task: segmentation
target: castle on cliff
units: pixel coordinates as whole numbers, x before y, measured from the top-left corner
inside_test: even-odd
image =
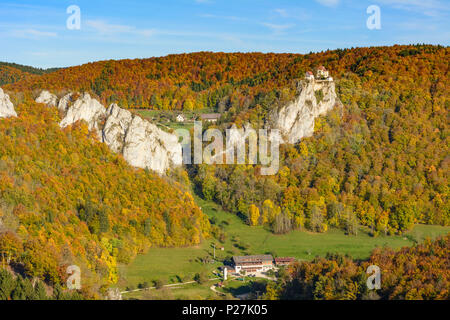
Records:
[[[311,80],[326,81],[333,81],[333,78],[329,76],[329,71],[323,66],[319,66],[316,71],[316,75],[315,77],[312,71],[307,71],[305,75],[305,79],[309,81]]]

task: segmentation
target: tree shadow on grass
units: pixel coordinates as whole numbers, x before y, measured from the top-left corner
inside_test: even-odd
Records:
[[[251,284],[247,283],[243,283],[243,285],[236,288],[224,287],[223,290],[225,293],[229,293],[233,295],[234,296],[250,293],[252,290]]]

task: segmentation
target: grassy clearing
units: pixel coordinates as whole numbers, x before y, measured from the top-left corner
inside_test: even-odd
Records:
[[[173,129],[173,130],[180,129],[185,129],[190,130],[194,125],[193,119],[198,118],[201,114],[214,112],[213,110],[203,109],[205,110],[187,111],[160,110],[140,109],[134,109],[133,112],[136,113],[144,118],[156,123],[160,128],[164,130]],[[175,117],[180,113],[184,115],[187,121],[183,122],[176,122]]]
[[[193,121],[188,121],[180,123],[175,121],[175,117],[180,112],[168,111],[164,111],[141,109],[137,109],[132,111],[153,123],[154,123],[163,130],[167,131],[170,129],[176,130],[177,129],[185,129],[190,130],[194,125]],[[195,116],[191,113],[186,114],[182,113],[190,119]]]
[[[199,259],[213,256],[212,244],[216,243],[216,247],[224,246],[224,251],[216,250],[216,260],[222,260],[227,257],[234,255],[270,253],[279,256],[291,256],[301,259],[309,260],[317,256],[323,256],[330,252],[344,253],[359,259],[367,258],[375,247],[384,247],[399,248],[405,246],[410,246],[417,242],[421,242],[427,237],[433,238],[450,232],[450,227],[423,225],[416,225],[413,230],[402,236],[380,236],[375,238],[362,231],[356,236],[345,235],[343,231],[333,229],[324,234],[317,234],[300,231],[294,231],[285,235],[275,235],[262,227],[251,227],[245,224],[239,217],[223,211],[215,204],[197,198],[197,203],[207,215],[215,221],[216,225],[222,224],[227,236],[225,242],[221,243],[212,239],[207,240],[197,247],[179,248],[158,248],[150,249],[148,253],[139,256],[129,265],[120,267],[121,281],[120,285],[124,290],[127,286],[136,288],[139,283],[147,282],[151,283],[158,278],[166,283],[186,282],[192,279],[196,273],[204,272],[211,278],[215,277],[213,273],[223,263],[219,262],[204,264]],[[171,293],[178,291],[178,295],[201,294],[211,291],[209,287],[212,282],[203,289],[204,285],[192,284],[185,288],[173,289]],[[135,296],[143,296],[136,292]],[[209,295],[201,295],[205,298]]]
[[[145,118],[150,118],[150,119],[160,114],[160,111],[156,110],[144,109],[134,109],[133,111]]]
[[[189,284],[177,287],[157,289],[147,290],[136,292],[129,293],[122,295],[126,299],[137,299],[160,300],[191,300],[214,299],[218,299],[221,297],[213,292],[209,287],[218,282],[209,281],[211,282],[200,285],[196,283],[192,284]]]
[[[245,224],[239,217],[225,212],[219,208],[216,204],[198,199],[197,203],[209,217],[215,217],[216,224],[220,224],[224,220],[226,223],[225,228],[228,238],[225,244],[225,248],[230,253],[236,254],[240,251],[236,248],[235,244],[241,244],[248,248],[246,252],[253,254],[271,253],[280,256],[292,256],[301,259],[309,260],[317,256],[323,256],[329,252],[334,252],[348,254],[354,258],[362,259],[367,258],[375,247],[381,247],[385,246],[395,248],[413,245],[415,241],[420,242],[427,237],[435,238],[440,235],[450,232],[450,227],[435,226],[427,225],[416,225],[413,230],[402,236],[386,236],[372,237],[366,232],[360,231],[357,236],[352,236],[346,235],[340,230],[332,229],[323,234],[318,234],[302,231],[294,231],[284,235],[275,235],[263,227],[251,227]],[[231,245],[231,247],[229,242],[233,238],[237,240]]]
[[[198,259],[211,255],[212,251],[210,246],[213,241],[209,240],[196,247],[180,248],[156,248],[152,249],[146,254],[140,255],[129,265],[119,267],[119,272],[126,282],[122,283],[122,287],[137,288],[138,284],[146,282],[151,284],[156,280],[161,280],[167,284],[191,281],[196,273],[205,272],[210,279],[216,276],[211,272],[223,264],[219,262],[204,264]]]

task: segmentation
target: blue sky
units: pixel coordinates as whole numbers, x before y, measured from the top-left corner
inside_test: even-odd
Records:
[[[417,43],[450,45],[450,0],[305,0],[168,0],[128,1],[106,0],[62,0],[6,1],[0,0],[0,39],[2,46],[0,53],[0,61],[14,62],[39,67],[71,66],[97,60],[131,58],[142,58],[176,53],[202,51],[247,52],[282,52],[305,53],[340,48]],[[381,8],[381,30],[370,30],[366,27],[367,7],[374,4]],[[69,5],[78,5],[81,11],[81,30],[68,30],[65,23],[69,16],[66,12]]]

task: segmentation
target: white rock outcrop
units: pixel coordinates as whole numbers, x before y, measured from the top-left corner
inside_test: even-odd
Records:
[[[60,100],[58,107],[60,110],[65,111],[65,115],[60,124],[61,127],[66,127],[80,120],[87,122],[89,130],[96,130],[98,139],[106,144],[113,152],[123,154],[124,158],[130,165],[141,168],[147,168],[162,174],[169,168],[173,166],[178,166],[182,164],[182,147],[176,135],[170,134],[160,129],[155,125],[126,110],[121,108],[116,104],[111,104],[106,110],[100,102],[92,98],[88,93],[84,93],[79,99],[70,104],[72,95],[67,95]]]
[[[122,153],[125,159],[130,165],[141,168],[149,168],[163,174],[168,167],[177,166],[182,164],[182,148],[177,136],[167,133],[163,131],[153,124],[133,114],[127,110],[120,108],[117,104],[113,104],[106,110],[106,121],[102,131],[102,141],[108,145],[113,152]]]
[[[49,106],[54,107],[57,105],[57,96],[53,94],[46,90],[45,90],[41,92],[41,94],[36,99],[35,101],[38,103],[43,103]]]
[[[149,168],[162,173],[172,165],[177,166],[182,164],[182,148],[177,136],[165,132],[158,128],[153,124],[137,116],[134,116],[125,136],[123,151],[124,157],[130,165],[142,168]]]
[[[71,99],[73,95],[74,94],[71,93],[67,94],[63,97],[60,100],[58,104],[58,109],[63,112],[65,113],[67,110],[69,106],[69,105],[72,101],[72,99]]]
[[[125,138],[131,123],[133,119],[133,115],[127,110],[121,108],[116,104],[111,104],[109,108],[107,109],[106,114],[107,119],[104,126],[102,133],[102,141],[108,145],[113,152],[119,153],[123,153]]]
[[[303,80],[299,82],[299,94],[294,101],[278,110],[274,110],[269,116],[272,127],[279,129],[283,137],[284,141],[294,144],[300,141],[302,138],[311,136],[314,132],[314,124],[317,117],[324,114],[333,108],[335,105],[340,103],[335,91],[335,85],[334,81],[324,80]]]
[[[101,129],[99,126],[100,121],[105,118],[106,114],[106,110],[104,106],[97,100],[92,98],[88,93],[84,93],[81,97],[74,102],[66,111],[65,116],[60,123],[60,126],[63,128],[73,124],[78,121],[84,120],[88,125],[89,130],[96,130],[99,137],[101,140]]]
[[[257,150],[258,132],[252,128],[251,123],[246,123],[242,128],[238,128],[234,123],[230,128],[226,129],[225,145],[222,145],[222,152],[220,152],[211,157],[211,163],[215,162],[219,163],[240,164],[244,164],[247,150],[246,147],[246,142],[248,142],[248,150],[247,159],[248,163],[256,164]]]
[[[10,100],[9,95],[3,92],[3,91],[0,87],[0,118],[15,117],[17,117],[17,113],[15,111],[14,106]]]

